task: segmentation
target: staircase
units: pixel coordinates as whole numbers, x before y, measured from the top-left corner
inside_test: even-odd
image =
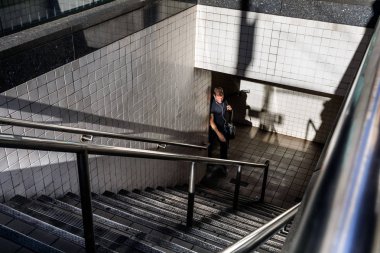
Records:
[[[97,245],[97,252],[219,252],[261,226],[286,210],[269,204],[253,202],[247,199],[241,199],[238,212],[232,210],[232,195],[228,192],[200,186],[197,189],[194,208],[194,222],[192,228],[186,228],[187,191],[186,187],[148,189],[144,191],[135,190],[131,192],[122,190],[117,193],[105,192],[101,195],[93,194],[92,199],[95,238]],[[34,201],[21,196],[16,196],[6,203],[0,205],[0,241],[3,252],[85,252],[79,195],[68,193],[59,200],[45,196],[41,196]],[[253,252],[280,252],[291,224],[288,224]]]

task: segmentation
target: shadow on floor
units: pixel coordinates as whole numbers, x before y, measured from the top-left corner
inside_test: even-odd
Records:
[[[256,127],[240,126],[237,130],[236,138],[230,141],[229,154],[229,159],[263,163],[268,159],[270,162],[265,199],[266,202],[286,208],[290,207],[301,200],[307,185],[310,179],[320,155],[323,145],[301,139],[270,132],[262,131]],[[261,168],[242,167],[242,177],[243,185],[240,190],[241,194],[253,199],[260,197],[263,172]],[[207,175],[203,182],[208,186],[217,187],[233,192],[235,187],[233,179],[236,177],[236,167],[228,166],[226,177],[221,169],[215,168],[216,173]],[[212,156],[218,157],[218,150],[216,147]]]

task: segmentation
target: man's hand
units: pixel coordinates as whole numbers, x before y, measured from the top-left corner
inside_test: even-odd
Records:
[[[226,105],[228,106],[226,107],[228,111],[232,111],[232,107],[230,105]]]
[[[226,142],[226,140],[224,136],[220,131],[217,130],[215,131],[218,137],[221,142]]]

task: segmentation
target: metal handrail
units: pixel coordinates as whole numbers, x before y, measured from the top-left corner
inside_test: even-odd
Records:
[[[376,240],[374,232],[376,228],[376,194],[378,190],[380,161],[379,157],[380,151],[380,28],[378,23],[375,31],[345,104],[326,151],[324,159],[320,161],[320,174],[312,188],[307,189],[307,195],[301,206],[303,212],[299,214],[299,226],[294,229],[294,235],[292,241],[289,245],[289,252],[343,252],[347,253],[360,252],[370,252]]]
[[[95,252],[95,239],[94,235],[92,210],[90,181],[88,155],[91,154],[142,158],[168,160],[185,161],[191,162],[189,182],[188,204],[187,217],[187,226],[191,228],[193,220],[193,214],[195,191],[195,162],[202,163],[208,163],[230,165],[234,165],[239,167],[239,173],[241,173],[241,166],[259,167],[264,169],[263,186],[261,195],[263,200],[266,184],[266,180],[269,168],[269,160],[264,164],[230,160],[171,153],[167,153],[155,151],[100,145],[51,140],[39,138],[4,134],[0,134],[0,147],[51,151],[77,153],[77,161],[81,201],[84,233],[87,252]],[[237,200],[234,200],[234,209],[237,202]],[[238,187],[238,182],[235,187]]]
[[[245,237],[229,247],[222,251],[222,253],[240,253],[247,252],[257,247],[270,237],[282,227],[291,219],[294,217],[298,210],[300,202],[277,217],[273,219],[264,225]]]
[[[191,148],[203,149],[207,149],[207,146],[201,146],[192,144],[182,143],[170,141],[165,141],[151,138],[139,137],[128,136],[124,134],[116,133],[112,133],[103,131],[91,130],[84,129],[65,126],[57,125],[50,125],[45,123],[33,122],[29,121],[10,118],[0,117],[0,124],[3,124],[17,126],[31,128],[64,132],[77,134],[93,136],[104,137],[142,142],[146,142],[159,144],[159,148],[162,147],[160,144],[177,146]]]
[[[74,153],[86,150],[90,154],[100,155],[123,156],[154,159],[169,160],[186,161],[202,163],[207,163],[227,165],[236,165],[265,168],[265,164],[223,159],[198,156],[184,154],[170,153],[155,151],[130,148],[101,145],[81,143],[70,142],[23,136],[19,136],[7,134],[0,134],[0,146],[10,148],[31,149],[35,149],[47,151],[68,152]]]

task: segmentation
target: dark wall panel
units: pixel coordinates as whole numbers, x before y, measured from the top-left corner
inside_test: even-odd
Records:
[[[374,27],[374,26],[379,15],[379,7],[380,1],[368,0],[325,0],[321,1],[313,0],[198,0],[199,4],[234,9],[238,9],[248,11],[299,18],[342,24],[367,27]]]
[[[196,5],[196,0],[159,0],[142,2],[134,1],[119,3],[113,3],[112,8],[107,9],[107,5],[104,5],[82,13],[78,16],[66,17],[67,23],[57,20],[39,27],[31,28],[34,30],[25,30],[20,33],[0,38],[0,92],[3,92],[40,75],[106,46],[112,43]],[[40,36],[35,35],[36,30]],[[74,21],[69,19],[77,19]]]

